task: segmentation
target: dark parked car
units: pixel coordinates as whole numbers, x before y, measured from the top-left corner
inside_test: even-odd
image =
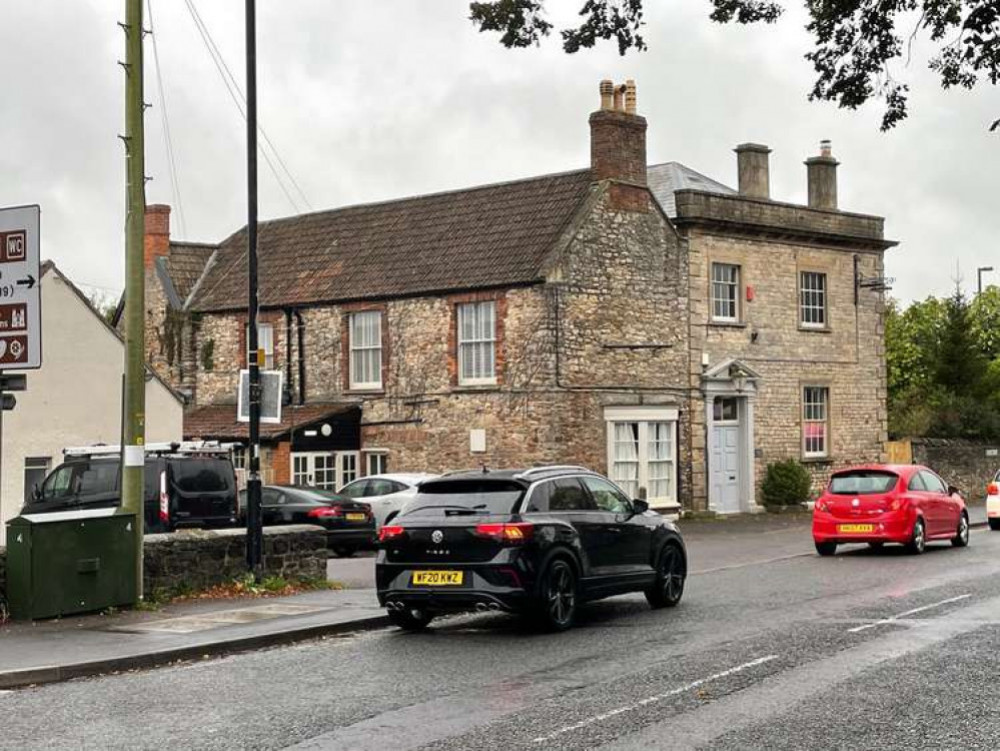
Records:
[[[222,455],[155,454],[146,456],[144,491],[145,529],[149,533],[170,531],[185,526],[230,526],[237,522],[237,495],[235,475],[230,458]],[[31,500],[24,506],[23,513],[32,514],[92,508],[115,507],[120,504],[120,461],[117,455],[75,456],[54,469],[37,489],[33,490]]]
[[[324,527],[327,532],[328,547],[339,557],[349,557],[361,549],[372,547],[375,539],[375,521],[370,507],[366,504],[327,490],[310,487],[285,485],[266,485],[262,491],[262,517],[264,526],[288,524],[312,524]],[[246,490],[241,492],[241,509],[246,510]]]
[[[641,590],[654,608],[677,606],[683,593],[687,562],[683,537],[672,522],[652,511],[643,500],[633,500],[603,476],[578,467],[540,467],[524,471],[473,471],[449,474],[423,483],[407,510],[380,530],[376,572],[378,598],[395,624],[409,630],[422,629],[441,611],[498,610],[528,614],[549,630],[561,630],[571,627],[580,602]]]

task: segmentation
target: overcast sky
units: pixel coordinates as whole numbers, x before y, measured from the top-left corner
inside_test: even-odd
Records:
[[[467,22],[468,0],[261,0],[258,4],[259,104],[260,120],[314,210],[585,167],[589,160],[588,115],[597,105],[599,79],[637,80],[639,112],[647,117],[649,163],[675,160],[735,186],[735,145],[748,140],[771,146],[772,198],[805,203],[805,158],[816,153],[819,139],[830,138],[838,159],[841,208],[887,216],[886,233],[902,243],[887,255],[888,274],[896,279],[893,294],[905,300],[948,293],[959,264],[967,291],[975,288],[975,267],[994,264],[1000,284],[1000,214],[997,210],[1000,137],[985,130],[1000,113],[999,93],[988,85],[971,93],[942,91],[921,62],[928,49],[917,46],[914,63],[900,73],[912,82],[911,118],[890,134],[878,132],[879,105],[854,113],[807,101],[813,71],[802,57],[810,45],[798,5],[773,27],[719,26],[708,21],[708,2],[648,0],[647,52],[620,58],[612,45],[568,56],[554,40],[538,49],[508,51]],[[117,135],[123,131],[123,35],[116,25],[125,11],[121,0],[5,0],[0,7],[0,206],[35,203],[42,206],[42,253],[89,290],[120,291],[123,281],[124,159]],[[151,0],[185,218],[173,212],[173,238],[217,242],[245,222],[245,128],[182,0]],[[152,50],[146,42],[147,147],[147,202],[173,203]],[[232,72],[243,82],[243,3],[236,0],[194,0]],[[260,198],[262,219],[297,213],[262,160]],[[583,0],[548,0],[554,21],[569,20]]]

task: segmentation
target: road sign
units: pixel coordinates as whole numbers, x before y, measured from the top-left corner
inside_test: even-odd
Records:
[[[261,411],[261,422],[275,424],[281,422],[282,392],[283,371],[270,371],[260,370],[260,379],[261,395],[260,399]],[[249,422],[249,370],[241,370],[239,384],[237,422]]]
[[[36,205],[0,209],[0,370],[19,370],[36,369],[41,366],[40,249],[40,208]]]

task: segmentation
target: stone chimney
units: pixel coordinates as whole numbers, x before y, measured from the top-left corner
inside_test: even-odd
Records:
[[[636,89],[634,81],[628,80],[625,84],[616,86],[608,79],[600,83],[601,108],[590,116],[591,142],[591,167],[595,181],[616,180],[643,186],[647,186],[646,142],[645,137],[647,124],[645,118],[636,114]]]
[[[742,143],[735,148],[738,161],[738,184],[739,194],[752,198],[769,199],[769,155],[771,151],[766,145],[751,143]]]
[[[144,259],[144,267],[147,271],[152,268],[156,258],[165,256],[169,253],[170,235],[170,206],[161,204],[146,205],[145,214]]]
[[[823,140],[820,144],[820,155],[806,160],[808,180],[808,205],[812,208],[832,210],[837,210],[837,183],[836,170],[839,163],[832,155],[832,148],[830,140]]]

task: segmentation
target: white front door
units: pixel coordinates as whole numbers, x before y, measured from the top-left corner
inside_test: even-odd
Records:
[[[330,490],[336,490],[357,477],[358,452],[296,452],[291,455],[291,472],[292,484],[315,487]]]
[[[714,509],[718,513],[736,513],[740,511],[740,425],[714,425],[713,432],[711,466],[711,497]]]

